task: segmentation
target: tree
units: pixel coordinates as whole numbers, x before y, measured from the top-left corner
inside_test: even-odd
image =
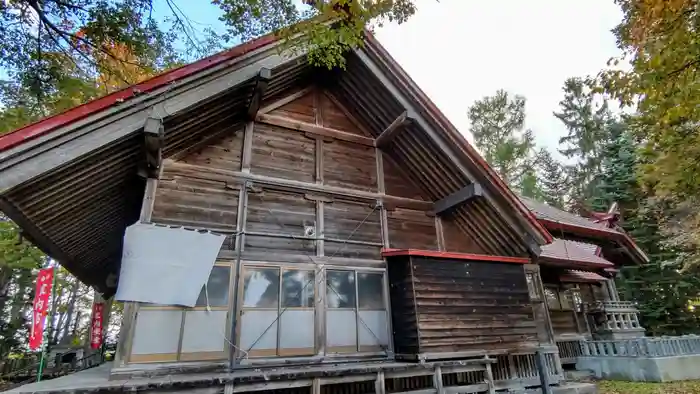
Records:
[[[675,218],[683,224],[671,226],[670,234],[676,238],[675,244],[687,250],[697,250],[700,238],[700,218],[696,210],[683,209],[683,205],[700,197],[700,163],[697,159],[700,153],[700,136],[697,132],[697,125],[700,120],[700,80],[697,75],[700,64],[700,37],[698,33],[698,10],[696,0],[616,0],[623,10],[623,20],[613,31],[623,55],[610,61],[609,66],[616,66],[623,61],[629,63],[630,69],[608,68],[600,73],[596,82],[597,89],[619,100],[622,105],[636,107],[636,114],[631,118],[645,158],[644,163],[640,168],[643,186],[658,198],[665,200],[676,211]],[[700,263],[700,258],[689,255],[689,261]]]
[[[599,181],[597,177],[601,170],[602,154],[602,148],[605,144],[608,132],[607,127],[611,116],[606,102],[604,100],[600,105],[596,105],[596,97],[581,78],[570,78],[565,81],[563,89],[565,97],[559,102],[560,112],[554,112],[554,116],[564,123],[568,131],[567,135],[561,138],[559,142],[563,147],[560,151],[565,157],[575,159],[575,163],[568,168],[569,175],[574,186],[571,198],[574,205],[588,206],[598,191]]]
[[[552,156],[548,150],[543,148],[538,151],[538,175],[541,193],[541,200],[551,206],[561,209],[565,209],[567,199],[570,189],[570,183],[564,166]]]
[[[637,301],[642,325],[653,335],[673,335],[699,332],[700,315],[691,311],[688,304],[700,295],[700,279],[695,275],[684,275],[681,271],[683,263],[683,255],[679,249],[668,245],[661,229],[667,215],[667,205],[647,194],[638,181],[636,173],[641,160],[633,134],[623,121],[618,121],[611,129],[611,139],[603,148],[604,158],[601,164],[600,188],[598,196],[598,210],[606,209],[615,201],[622,216],[622,228],[628,232],[651,260],[646,264],[623,267],[618,277],[619,287],[624,299]]]
[[[487,96],[476,102],[469,108],[468,113],[470,121],[470,131],[474,137],[475,144],[486,160],[509,186],[515,190],[532,189],[532,176],[526,176],[532,173],[534,159],[533,155],[534,139],[532,130],[524,130],[525,112],[525,98],[517,95],[511,97],[505,90],[498,90],[494,96]]]
[[[0,358],[4,359],[9,352],[22,345],[23,332],[26,328],[26,313],[33,296],[33,287],[35,271],[45,265],[47,261],[43,253],[26,240],[19,236],[19,230],[16,225],[0,213]]]

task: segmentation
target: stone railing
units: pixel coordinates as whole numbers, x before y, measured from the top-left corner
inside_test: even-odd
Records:
[[[595,319],[595,325],[593,328],[597,335],[601,339],[611,340],[626,339],[631,339],[637,337],[643,337],[644,329],[640,324],[638,314],[638,310],[633,302],[625,301],[606,301],[595,303],[589,306],[589,312],[593,315],[602,315],[604,319]]]
[[[580,342],[582,349],[582,357],[665,357],[689,355],[700,355],[700,336],[692,335],[675,337],[644,338],[623,340],[607,340],[585,341]]]

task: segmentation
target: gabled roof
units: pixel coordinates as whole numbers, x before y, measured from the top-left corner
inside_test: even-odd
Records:
[[[346,69],[330,71],[311,67],[302,53],[280,53],[275,37],[267,36],[170,72],[33,124],[0,137],[0,208],[21,226],[27,237],[86,283],[104,290],[107,276],[118,272],[121,255],[121,241],[124,229],[138,219],[145,183],[137,175],[138,163],[142,161],[143,127],[149,117],[163,120],[165,133],[163,154],[166,158],[213,136],[241,131],[258,72],[263,68],[272,69],[272,77],[262,101],[271,101],[313,83],[322,83],[376,137],[404,111],[414,120],[393,141],[387,153],[407,167],[407,171],[420,182],[431,199],[438,200],[474,182],[481,183],[484,195],[454,211],[464,228],[487,253],[517,256],[525,256],[551,240],[549,233],[485,162],[476,151],[415,84],[372,36],[367,34],[365,46],[348,54]]]
[[[609,227],[608,222],[599,220],[591,220],[559,209],[538,201],[526,197],[520,196],[520,198],[527,207],[535,214],[537,218],[549,231],[555,237],[562,236],[564,233],[571,234],[594,240],[615,242],[625,249],[630,257],[637,263],[644,263],[648,262],[648,258],[631,237],[625,233]],[[595,254],[600,254],[598,250]]]

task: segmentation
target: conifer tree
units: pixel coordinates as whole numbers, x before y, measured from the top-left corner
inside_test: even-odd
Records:
[[[565,81],[563,89],[565,97],[559,102],[560,112],[554,112],[554,116],[564,123],[569,133],[560,139],[560,153],[576,162],[567,169],[573,186],[571,198],[574,206],[580,205],[590,207],[591,202],[599,191],[601,181],[598,177],[601,171],[601,165],[603,157],[603,149],[607,140],[608,126],[611,116],[606,101],[596,104],[596,96],[587,88],[584,80],[580,78],[570,78]]]
[[[611,140],[603,149],[605,159],[601,164],[601,186],[596,209],[600,210],[616,201],[623,219],[622,226],[635,240],[641,249],[646,252],[651,261],[644,265],[623,267],[618,277],[618,285],[623,299],[638,302],[641,323],[650,335],[674,335],[700,332],[700,325],[699,315],[689,309],[689,303],[698,297],[700,290],[700,276],[681,273],[683,261],[681,252],[666,245],[660,227],[665,215],[663,203],[656,199],[650,198],[637,182],[636,170],[640,159],[634,139],[622,121],[611,125]]]
[[[541,200],[551,206],[561,209],[565,208],[570,186],[566,170],[562,163],[556,160],[548,150],[543,148],[538,151],[538,175],[541,194]]]
[[[534,146],[534,137],[532,131],[524,129],[525,115],[525,98],[518,95],[513,96],[503,90],[498,90],[494,96],[487,96],[476,102],[469,108],[468,113],[471,125],[470,130],[474,137],[475,143],[487,161],[511,188],[521,193],[524,189],[531,191],[532,186],[534,162],[533,150]]]

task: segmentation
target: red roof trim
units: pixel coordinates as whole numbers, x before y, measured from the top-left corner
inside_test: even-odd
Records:
[[[424,105],[431,115],[446,131],[450,131],[455,142],[459,144],[480,167],[485,170],[489,179],[502,193],[511,204],[515,208],[529,221],[533,228],[539,232],[547,243],[552,243],[553,237],[538,221],[536,217],[508,187],[505,183],[459,131],[407,74],[398,64],[396,60],[380,45],[374,45],[379,53],[390,63],[389,65],[394,73],[400,80],[404,84],[411,86],[417,95],[417,99]],[[378,44],[377,40],[369,30],[365,36],[371,41]]]
[[[225,51],[184,66],[163,73],[140,83],[73,108],[61,113],[38,121],[6,134],[0,137],[0,152],[12,148],[32,139],[48,134],[58,128],[74,122],[105,109],[139,94],[148,92],[160,87],[231,60],[275,42],[278,38],[274,34],[270,34],[237,46]]]
[[[514,257],[506,256],[499,256],[475,254],[449,252],[445,252],[429,250],[407,249],[382,249],[382,257],[403,256],[411,256],[430,257],[452,259],[478,261],[485,261],[520,264],[530,264],[531,262],[529,258]]]

